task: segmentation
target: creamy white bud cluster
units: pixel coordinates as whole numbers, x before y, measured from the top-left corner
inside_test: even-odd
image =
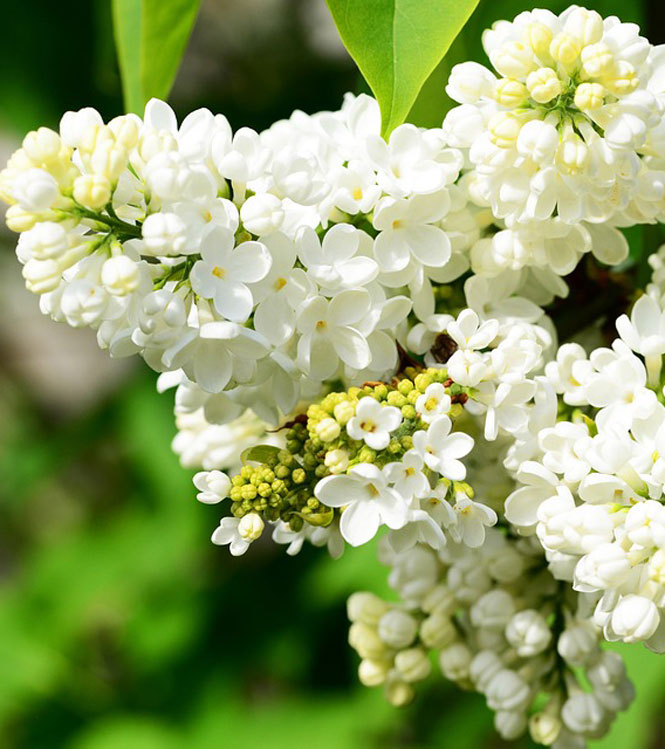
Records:
[[[437,553],[423,545],[396,554],[388,544],[382,545],[382,560],[392,568],[388,580],[402,600],[391,604],[370,593],[354,593],[347,603],[350,621],[349,642],[360,656],[359,679],[365,686],[383,686],[387,700],[398,707],[411,701],[416,693],[415,684],[429,677],[433,652],[443,677],[482,694],[495,714],[495,728],[504,739],[513,740],[528,732],[535,743],[557,747],[584,746],[586,739],[599,738],[608,731],[616,713],[627,708],[634,694],[619,654],[601,651],[602,631],[589,617],[588,595],[566,590],[547,570],[540,546],[531,539],[520,539],[491,528],[481,550],[450,544]]]
[[[592,242],[603,262],[615,262],[625,255],[625,248],[608,227],[661,220],[665,206],[664,142],[662,138],[665,98],[661,81],[664,67],[658,51],[639,32],[638,26],[573,5],[558,16],[543,8],[519,14],[512,22],[500,21],[483,34],[483,45],[495,71],[470,61],[453,67],[446,92],[461,105],[450,110],[442,128],[449,143],[464,150],[470,166],[464,178],[471,201],[492,211],[493,218],[504,219],[507,233],[487,244],[476,262],[507,267],[532,265],[528,255],[546,253],[555,271],[562,274],[575,265],[575,256],[590,240],[599,224],[604,227]]]

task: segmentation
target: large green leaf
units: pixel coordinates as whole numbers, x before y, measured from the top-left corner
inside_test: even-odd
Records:
[[[396,127],[404,122],[425,81],[443,57],[477,5],[478,0],[327,0],[330,9],[343,42],[373,91],[381,107],[383,132],[386,136]]]
[[[114,31],[126,110],[141,113],[146,102],[153,97],[164,99],[168,96],[174,80],[197,14],[200,0],[112,0]]]

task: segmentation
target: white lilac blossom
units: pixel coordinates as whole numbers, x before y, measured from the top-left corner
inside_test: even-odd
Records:
[[[99,345],[115,357],[138,354],[159,374],[159,390],[175,387],[176,453],[194,475],[197,500],[224,508],[211,540],[239,556],[266,535],[293,556],[308,542],[338,558],[347,546],[376,543],[397,602],[358,592],[349,599],[350,643],[360,656],[359,679],[369,687],[382,685],[391,704],[405,705],[437,661],[443,677],[483,694],[505,740],[526,734],[539,744],[566,749],[600,737],[634,696],[619,655],[601,650],[602,641],[636,642],[665,653],[665,247],[648,257],[653,276],[643,293],[633,293],[634,262],[622,229],[665,219],[665,57],[631,25],[574,5],[559,15],[537,9],[497,23],[482,38],[493,70],[470,61],[454,67],[446,91],[458,104],[438,129],[401,124],[384,140],[378,103],[372,97],[347,95],[339,111],[294,114],[260,133],[244,127],[234,133],[225,117],[201,108],[179,123],[167,103],[151,99],[142,118],[126,114],[107,123],[90,107],[63,115],[58,133],[45,127],[28,134],[0,175],[0,189],[26,286],[54,320],[95,330]],[[618,338],[605,335],[615,317]]]

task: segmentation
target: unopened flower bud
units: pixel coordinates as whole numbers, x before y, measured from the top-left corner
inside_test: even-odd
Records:
[[[600,42],[583,47],[581,51],[582,70],[584,74],[590,78],[599,78],[611,72],[614,65],[614,58],[610,49],[606,44]]]
[[[547,710],[531,715],[529,722],[529,730],[531,737],[535,743],[547,746],[551,746],[556,740],[562,728],[562,724],[559,716]]]
[[[125,255],[120,255],[110,258],[103,263],[101,274],[101,279],[102,283],[108,292],[115,296],[124,296],[133,292],[139,287],[140,278],[139,267],[135,261]]]
[[[527,719],[524,711],[498,710],[494,717],[494,724],[497,731],[502,738],[509,741],[519,738],[524,732],[527,726]]]
[[[22,237],[30,248],[31,255],[39,260],[45,260],[51,258],[55,258],[65,252],[69,246],[67,232],[63,225],[55,222],[48,221],[38,223]]]
[[[337,449],[331,450],[326,453],[324,461],[325,465],[333,474],[337,474],[345,472],[349,464],[349,453],[344,449]]]
[[[74,182],[73,191],[74,198],[79,204],[91,209],[96,210],[101,208],[109,202],[111,197],[111,185],[108,179],[104,176],[92,174],[78,176]]]
[[[341,426],[345,426],[348,421],[355,415],[355,407],[351,401],[345,400],[335,406],[334,411],[334,416]]]
[[[583,734],[592,734],[596,732],[602,724],[605,717],[604,710],[594,695],[587,693],[579,693],[571,695],[562,706],[561,715],[563,722],[569,729],[575,733]]]
[[[496,112],[490,118],[488,124],[489,135],[493,143],[500,148],[509,148],[513,147],[519,135],[522,124],[520,119],[510,112]]]
[[[33,293],[40,294],[46,293],[52,291],[57,288],[60,283],[62,276],[62,269],[59,263],[55,259],[39,260],[34,258],[27,261],[22,270],[22,274],[26,282],[26,288]]]
[[[24,138],[22,146],[24,151],[31,161],[37,164],[48,163],[56,160],[60,155],[62,143],[58,134],[49,128],[41,127],[36,131],[31,131]]]
[[[523,41],[530,46],[536,56],[542,59],[549,56],[549,50],[553,35],[552,30],[545,24],[538,22],[533,22],[526,26],[523,33]]]
[[[516,650],[518,655],[522,657],[531,657],[545,651],[552,638],[552,633],[544,618],[537,610],[528,609],[519,612],[512,617],[507,625],[505,634],[508,641]]]
[[[569,133],[560,143],[556,153],[556,161],[561,170],[566,174],[573,175],[584,171],[588,165],[589,159],[589,151],[584,141],[577,134]]]
[[[453,681],[464,681],[468,679],[470,674],[470,666],[473,655],[469,648],[462,643],[453,643],[441,651],[439,655],[439,665],[444,676]]]
[[[395,667],[404,681],[409,682],[414,682],[421,681],[427,678],[431,671],[431,664],[424,650],[416,647],[400,651],[395,657]]]
[[[385,681],[390,669],[390,665],[389,661],[379,660],[372,658],[363,658],[358,667],[358,679],[360,683],[367,687],[377,687]]]
[[[413,641],[416,635],[418,628],[417,621],[408,613],[399,609],[391,609],[380,618],[378,625],[378,632],[379,636],[386,645],[396,649],[400,649],[408,647]]]
[[[339,437],[341,430],[339,422],[332,418],[325,418],[316,424],[315,430],[316,434],[322,442],[331,442]]]
[[[8,227],[11,231],[19,233],[28,231],[36,225],[38,218],[34,213],[26,210],[16,203],[7,209],[5,216],[5,221]]]
[[[564,27],[564,31],[578,40],[581,46],[584,46],[596,43],[602,38],[604,29],[603,20],[601,16],[595,11],[580,7],[576,7],[568,16]]]
[[[583,111],[596,109],[602,106],[604,102],[605,90],[601,84],[597,83],[582,83],[577,88],[575,92],[574,101],[575,105]]]
[[[538,103],[544,104],[549,102],[554,99],[562,93],[562,84],[557,74],[553,69],[545,67],[537,70],[529,74],[526,81],[527,88],[532,99]]]
[[[389,703],[395,707],[402,707],[410,703],[413,699],[415,695],[415,691],[413,687],[404,681],[397,679],[391,679],[386,683],[385,692],[386,698]]]
[[[356,592],[351,595],[347,602],[347,614],[350,621],[355,622],[361,622],[372,626],[376,626],[383,615],[390,610],[390,605],[386,602],[374,594],[369,592]]]
[[[648,639],[656,630],[660,621],[660,614],[654,602],[640,595],[630,594],[621,598],[619,602],[614,609],[611,616],[611,628],[618,637],[627,643],[638,642]]]
[[[264,522],[259,514],[251,512],[242,517],[238,525],[238,533],[245,541],[255,541],[260,537],[264,529]]]
[[[434,649],[441,650],[454,641],[456,634],[455,628],[449,616],[435,613],[422,622],[420,630],[420,637],[425,645]]]
[[[490,55],[492,63],[497,71],[503,76],[510,78],[525,78],[536,67],[531,48],[519,42],[507,42]]]
[[[426,595],[422,602],[421,606],[422,610],[429,614],[438,613],[446,615],[452,614],[456,607],[456,602],[454,594],[446,585],[437,585]]]
[[[103,124],[102,116],[92,108],[84,108],[77,111],[66,112],[61,119],[59,128],[62,140],[68,147],[79,147],[84,140],[87,131]]]
[[[613,69],[603,77],[603,83],[608,91],[617,96],[623,96],[630,93],[636,89],[639,84],[639,80],[635,69],[631,64],[626,61],[617,61]]]
[[[529,687],[520,675],[511,669],[503,668],[490,679],[485,692],[488,705],[492,710],[513,711],[524,710],[528,705],[531,695]]]
[[[59,194],[58,184],[53,176],[43,169],[32,168],[22,172],[17,175],[12,185],[12,196],[25,211],[43,212],[52,206]]]
[[[352,624],[349,630],[348,640],[350,645],[357,651],[361,658],[378,659],[384,658],[388,649],[373,627],[363,622],[357,621]]]
[[[358,674],[359,681],[365,686],[370,687],[377,686],[385,682],[387,676],[390,669],[390,665],[389,661],[376,659],[365,658],[359,663]]]
[[[556,35],[551,42],[549,51],[553,59],[561,64],[566,68],[570,68],[574,66],[580,54],[581,49],[581,45],[577,39],[569,34],[563,32]]]
[[[528,97],[528,90],[524,83],[520,81],[508,78],[503,78],[495,82],[493,89],[493,95],[498,104],[505,107],[516,108],[524,104]]]

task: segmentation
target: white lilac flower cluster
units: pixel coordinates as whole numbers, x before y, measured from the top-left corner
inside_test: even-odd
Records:
[[[620,657],[600,649],[601,641],[645,642],[653,651],[665,652],[665,249],[651,256],[652,282],[616,325],[620,337],[604,348],[599,322],[596,300],[579,314],[579,340],[558,346],[555,310],[574,320],[584,294],[567,303],[567,277],[588,252],[593,256],[580,272],[618,278],[597,264],[618,265],[629,256],[622,228],[665,219],[665,56],[629,25],[574,5],[559,16],[539,9],[495,25],[482,39],[495,73],[475,62],[455,66],[446,91],[458,102],[438,129],[400,125],[384,141],[377,101],[348,95],[339,111],[293,115],[260,133],[243,127],[234,133],[225,117],[200,109],[178,123],[169,105],[152,99],[143,118],[127,114],[105,123],[92,108],[64,114],[58,132],[45,128],[29,133],[0,176],[0,196],[8,203],[7,224],[20,235],[17,252],[28,289],[40,295],[42,312],[75,327],[91,327],[112,356],[140,355],[160,374],[159,390],[175,387],[176,437],[172,445],[185,467],[202,469],[193,477],[200,501],[229,507],[211,539],[237,556],[268,536],[296,555],[306,542],[338,555],[381,535],[380,552],[399,603],[360,593],[350,600],[351,644],[361,654],[360,681],[384,687],[391,703],[406,704],[430,671],[429,651],[436,650],[444,677],[484,694],[504,738],[529,733],[540,744],[576,748],[603,734],[633,696]]]
[[[382,561],[391,567],[389,581],[401,600],[392,604],[370,593],[354,593],[348,601],[349,643],[360,654],[359,679],[369,687],[383,686],[387,700],[398,706],[412,701],[417,683],[426,679],[432,671],[432,653],[443,676],[464,688],[480,691],[495,714],[494,725],[504,739],[513,740],[528,731],[535,742],[561,749],[584,746],[585,740],[599,738],[608,731],[616,713],[627,708],[634,695],[620,655],[601,650],[602,632],[589,618],[587,596],[564,588],[549,574],[540,547],[529,539],[513,539],[492,528],[480,550],[451,543],[437,553],[422,545],[397,554],[385,543],[381,550]]]
[[[545,378],[563,401],[560,417],[542,425],[530,446],[514,444],[508,462],[515,470],[519,487],[507,497],[505,519],[523,535],[535,535],[545,551],[553,576],[569,582],[575,590],[591,594],[596,602],[593,619],[609,641],[644,642],[655,652],[665,652],[665,530],[665,406],[661,368],[665,347],[665,279],[662,274],[664,251],[650,257],[654,272],[652,283],[634,305],[630,315],[623,315],[615,322],[620,336],[607,348],[597,348],[588,355],[578,343],[561,345],[554,360],[545,365]]]

